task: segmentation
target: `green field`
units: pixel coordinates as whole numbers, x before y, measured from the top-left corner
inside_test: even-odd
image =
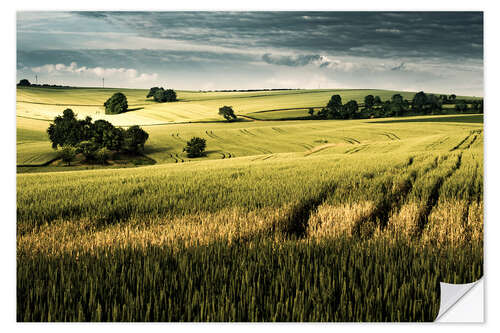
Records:
[[[149,134],[144,153],[157,164],[134,168],[79,170],[63,167],[41,167],[17,175],[17,321],[433,321],[439,309],[439,282],[470,283],[483,275],[483,115],[452,115],[353,120],[244,120],[227,124],[216,113],[221,105],[232,105],[238,115],[261,116],[268,119],[298,117],[309,108],[325,105],[332,94],[341,93],[343,100],[356,99],[360,102],[368,92],[386,99],[398,92],[366,90],[311,90],[235,93],[179,92],[180,102],[157,104],[145,100],[146,90],[125,90],[131,107],[141,109],[114,116],[104,116],[100,105],[115,90],[107,89],[18,89],[17,132],[17,164],[44,164],[55,157],[45,132],[50,120],[68,106],[83,116],[110,119],[116,125],[140,124]],[[189,160],[181,151],[186,141],[194,135],[207,138],[207,157]],[[402,93],[408,99],[414,93]]]

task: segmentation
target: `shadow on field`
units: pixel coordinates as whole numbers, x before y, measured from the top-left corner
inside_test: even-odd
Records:
[[[145,154],[158,153],[168,152],[169,150],[169,148],[167,147],[149,146],[145,146],[144,148],[144,152]]]
[[[131,108],[127,109],[126,113],[127,112],[133,111],[137,111],[143,109],[144,109],[144,107],[138,107],[134,108]]]
[[[372,121],[367,123],[402,123],[419,122],[417,123],[424,122],[447,122],[470,123],[483,123],[483,115],[470,115],[468,116],[455,116],[441,117],[437,116],[434,118],[427,118],[405,119],[384,120],[376,121]]]

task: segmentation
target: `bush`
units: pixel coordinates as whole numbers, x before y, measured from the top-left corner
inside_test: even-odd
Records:
[[[93,160],[95,158],[95,154],[99,147],[95,142],[91,141],[83,141],[78,144],[77,149],[77,153],[82,153],[87,161]]]
[[[196,137],[192,137],[191,140],[186,143],[186,147],[184,147],[183,151],[187,152],[187,156],[190,158],[203,156],[206,148],[206,140],[202,138]]]
[[[60,155],[62,159],[62,161],[67,163],[68,166],[70,166],[70,163],[75,159],[77,152],[77,148],[72,146],[66,145],[62,147]]]
[[[106,164],[107,161],[110,155],[110,151],[105,147],[104,147],[97,150],[94,155],[97,162],[101,164]]]
[[[108,114],[118,114],[127,111],[128,107],[127,99],[125,95],[119,92],[114,94],[104,103],[105,109],[105,113]]]

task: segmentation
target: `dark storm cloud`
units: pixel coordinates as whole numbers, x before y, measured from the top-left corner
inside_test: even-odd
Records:
[[[142,36],[154,38],[179,40],[233,47],[268,47],[292,49],[304,52],[334,52],[339,55],[351,55],[374,57],[423,57],[482,58],[483,50],[483,16],[481,12],[398,12],[394,13],[378,12],[156,12],[149,13],[134,12],[77,12],[78,15],[106,17],[109,22],[132,29]]]

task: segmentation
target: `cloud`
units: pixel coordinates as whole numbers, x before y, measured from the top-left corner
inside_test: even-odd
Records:
[[[267,53],[262,56],[262,60],[269,64],[288,66],[294,67],[303,66],[307,65],[312,64],[322,67],[322,66],[326,66],[330,63],[326,57],[319,55],[275,55]]]
[[[149,73],[139,73],[136,69],[130,68],[111,68],[95,67],[91,68],[84,66],[79,67],[76,62],[71,62],[70,65],[60,64],[46,64],[42,66],[32,67],[31,71],[35,73],[43,73],[57,76],[58,75],[70,74],[86,76],[94,76],[100,78],[122,79],[135,82],[156,80],[158,77],[158,73],[147,74]]]
[[[329,69],[339,71],[351,71],[361,68],[360,64],[348,61],[343,61],[336,59],[330,59],[328,56],[316,54],[312,55],[275,55],[267,53],[262,56],[263,61],[269,64],[285,66],[296,67],[301,67],[311,65],[316,67],[321,68]]]
[[[398,29],[394,29],[378,28],[380,29],[376,29],[375,31],[381,33],[395,33],[399,34],[401,31]]]

